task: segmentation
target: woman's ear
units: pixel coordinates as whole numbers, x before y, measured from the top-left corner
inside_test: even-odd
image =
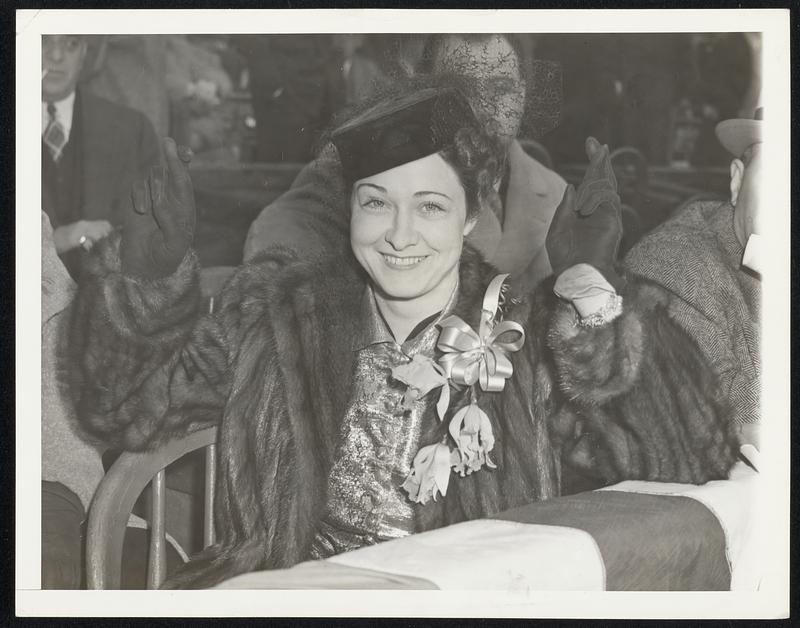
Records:
[[[736,205],[743,178],[745,167],[743,162],[738,158],[731,161],[730,171],[731,179],[730,183],[731,203],[734,207]]]
[[[466,237],[473,229],[477,223],[478,218],[476,217],[468,218],[465,224],[463,232],[463,236]]]

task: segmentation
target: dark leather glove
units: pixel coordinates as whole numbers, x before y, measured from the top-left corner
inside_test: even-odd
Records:
[[[153,166],[148,178],[134,184],[132,190],[133,210],[126,215],[122,236],[120,253],[122,272],[129,275],[150,279],[168,276],[177,269],[193,242],[196,216],[192,184],[188,168],[192,155],[188,148],[180,147],[170,138],[164,138],[163,147],[167,166]]]
[[[589,264],[598,270],[619,293],[626,283],[617,273],[614,267],[622,237],[621,203],[617,191],[617,183],[610,161],[608,148],[590,136],[586,141],[586,151],[590,164],[576,193],[572,185],[568,186],[554,216],[547,235],[546,246],[551,265],[556,277],[569,268],[580,263]]]

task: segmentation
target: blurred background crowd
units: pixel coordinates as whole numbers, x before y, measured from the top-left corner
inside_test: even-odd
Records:
[[[203,265],[234,265],[240,263],[246,231],[260,210],[289,187],[301,164],[311,160],[321,135],[337,111],[364,98],[396,78],[424,71],[426,51],[433,36],[418,34],[224,35],[89,35],[79,89],[144,113],[159,136],[169,135],[194,150],[195,185],[201,221],[197,246]],[[570,179],[571,165],[580,173],[584,140],[589,134],[623,153],[616,157],[615,167],[627,167],[630,177],[618,172],[624,189],[639,195],[627,201],[645,213],[643,229],[653,226],[664,219],[666,211],[699,189],[725,191],[728,159],[712,133],[718,121],[737,116],[752,117],[760,89],[760,35],[739,33],[523,34],[514,36],[521,65],[530,67],[534,60],[551,60],[560,67],[556,121],[544,134],[523,127],[519,136],[540,162]]]
[[[356,102],[393,77],[412,74],[422,62],[427,36],[420,34],[336,34],[326,35],[106,35],[89,37],[89,52],[82,80],[91,92],[146,113],[159,135],[171,134],[180,143],[188,144],[201,160],[219,162],[305,162],[311,158],[314,143],[335,112],[347,103]],[[738,33],[533,34],[517,35],[524,56],[555,61],[562,67],[563,95],[560,127],[540,140],[558,163],[582,160],[584,138],[590,134],[613,147],[634,146],[654,165],[725,166],[728,159],[713,138],[713,127],[722,119],[753,114],[760,85],[760,42],[757,34]]]

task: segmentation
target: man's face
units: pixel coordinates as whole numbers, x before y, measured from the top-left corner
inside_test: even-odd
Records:
[[[434,60],[434,71],[454,73],[468,78],[476,87],[471,104],[481,122],[495,131],[507,145],[518,136],[525,104],[525,84],[521,74],[519,60],[511,44],[502,36],[494,35],[484,39],[467,40],[460,36],[454,35],[445,38],[440,47]]]
[[[42,68],[44,76],[42,80],[42,100],[46,102],[58,101],[66,97],[74,91],[78,81],[86,53],[86,42],[82,37],[71,35],[42,35]]]
[[[750,149],[751,154],[747,167],[740,159],[735,159],[731,165],[731,201],[735,208],[734,217],[734,227],[737,238],[741,244],[745,246],[751,234],[761,234],[762,232],[759,197],[759,184],[761,176],[761,143],[753,145]]]

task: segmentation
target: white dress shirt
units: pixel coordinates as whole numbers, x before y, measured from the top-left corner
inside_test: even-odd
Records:
[[[762,274],[764,264],[765,250],[763,239],[760,235],[753,233],[749,237],[743,253],[742,265],[760,274]]]

